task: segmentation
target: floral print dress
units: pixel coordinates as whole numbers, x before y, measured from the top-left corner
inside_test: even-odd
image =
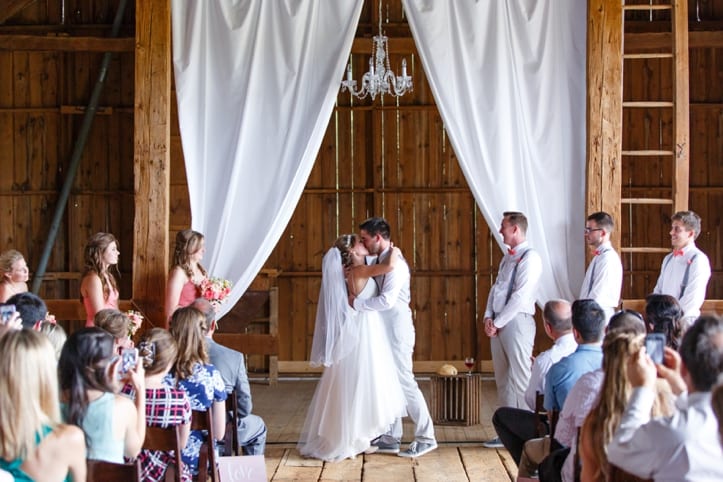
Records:
[[[227,397],[224,383],[219,372],[213,365],[197,363],[193,368],[191,376],[185,379],[176,380],[169,374],[165,380],[170,384],[183,389],[186,393],[190,402],[192,411],[206,411],[215,402],[225,401]],[[199,474],[198,461],[201,446],[206,438],[206,432],[192,429],[186,446],[181,453],[184,464],[188,465],[194,475]]]

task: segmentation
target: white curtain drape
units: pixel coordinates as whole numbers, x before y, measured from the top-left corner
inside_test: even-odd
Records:
[[[560,297],[571,299],[577,297],[584,270],[585,116],[586,94],[586,2],[578,0],[437,1],[433,0],[402,0],[428,80],[451,141],[469,185],[488,224],[497,232],[503,211],[519,210],[526,214],[530,223],[527,240],[541,253],[544,271],[540,286],[538,302]]]
[[[203,262],[211,275],[231,280],[235,286],[220,316],[230,309],[243,294],[270,254],[293,213],[313,165],[329,121],[361,12],[362,2],[356,0],[172,0],[173,56],[180,128],[189,189],[193,228],[206,236],[207,255]]]

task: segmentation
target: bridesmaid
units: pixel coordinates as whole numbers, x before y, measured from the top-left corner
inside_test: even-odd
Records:
[[[205,253],[205,242],[204,237],[201,233],[188,229],[179,232],[176,237],[176,243],[174,253],[173,266],[170,273],[166,291],[165,312],[167,319],[170,319],[176,308],[188,306],[200,295],[199,285],[207,276],[207,272],[200,263]]]
[[[115,267],[116,273],[119,254],[118,243],[115,237],[109,233],[97,233],[90,238],[85,248],[85,272],[82,279],[80,288],[82,301],[86,311],[86,327],[94,326],[94,317],[97,312],[103,309],[118,309],[118,303],[119,295],[117,281],[110,268]]]
[[[12,249],[3,252],[0,256],[0,271],[3,275],[0,279],[0,303],[4,303],[15,294],[27,292],[28,290],[27,282],[29,277],[29,272],[27,264],[22,254],[16,250]]]

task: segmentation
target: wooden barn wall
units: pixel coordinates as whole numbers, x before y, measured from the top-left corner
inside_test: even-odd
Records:
[[[707,294],[707,299],[721,299],[723,295],[723,254],[721,247],[723,198],[723,49],[691,46],[689,50],[690,96],[690,190],[688,207],[702,216],[702,232],[695,243],[709,256],[713,271]],[[623,100],[668,100],[672,98],[673,80],[673,59],[625,59],[624,66]],[[624,114],[624,125],[629,126],[623,133],[623,150],[674,150],[672,109],[627,109]],[[630,157],[623,163],[622,178],[622,198],[650,197],[670,198],[673,174],[671,158],[667,156],[654,157]],[[622,205],[621,246],[669,246],[671,206],[661,205]],[[624,270],[623,299],[641,299],[653,290],[664,254],[625,253],[623,257]],[[691,33],[715,29],[720,31],[723,18],[723,1],[689,1],[689,29]],[[670,31],[669,12],[627,12],[626,33]],[[657,0],[652,3],[669,3]]]
[[[0,164],[4,170],[0,182],[0,250],[14,248],[24,253],[31,270],[35,269],[40,258],[82,121],[82,110],[87,103],[101,64],[102,53],[77,50],[24,49],[14,50],[0,49]],[[99,104],[101,108],[93,123],[52,252],[40,293],[43,298],[78,298],[79,280],[84,265],[83,250],[88,237],[98,231],[112,232],[120,241],[121,298],[131,298],[131,273],[133,245],[133,145],[134,52],[115,54],[108,70],[106,84]],[[58,1],[27,2],[27,6],[0,25],[0,35],[75,36],[107,36],[118,1],[87,0],[68,2],[64,13]],[[123,24],[124,35],[133,35],[134,17],[133,2],[129,2]]]
[[[416,361],[457,360],[470,355],[489,360],[489,342],[477,327],[501,253],[479,211],[463,177],[433,99],[398,0],[385,1],[384,28],[391,39],[393,69],[406,57],[414,78],[414,91],[398,100],[350,101],[348,93],[340,94],[314,168],[295,213],[265,266],[279,271],[279,345],[281,361],[304,361],[310,349],[323,253],[340,233],[356,231],[359,222],[373,214],[389,218],[395,243],[403,249],[412,269],[412,304],[417,332]],[[0,161],[5,175],[0,179],[0,249],[17,248],[25,253],[32,270],[37,265],[82,116],[67,113],[86,103],[100,64],[100,52],[0,49]],[[77,298],[84,243],[89,235],[100,230],[113,232],[121,241],[122,298],[130,298],[133,215],[133,147],[134,53],[127,52],[114,55],[100,104],[105,108],[95,121],[40,294],[47,298]],[[705,227],[698,243],[709,255],[714,271],[707,297],[723,299],[723,254],[720,247],[723,186],[723,68],[720,48],[692,48],[690,54],[691,78],[691,207],[702,215]],[[34,1],[0,25],[0,35],[37,34],[105,35],[118,0],[80,0],[67,3],[63,13],[57,1]],[[174,101],[171,151],[170,238],[190,224],[188,194]],[[620,219],[623,244],[640,239],[666,246],[669,211],[640,206]],[[625,92],[634,89],[654,100],[671,88],[669,70],[663,59],[626,63]],[[640,110],[624,135],[624,145],[656,147],[671,141],[671,118]],[[623,174],[623,194],[668,189],[670,172],[661,158],[633,164]],[[625,257],[624,298],[640,298],[652,289],[660,265],[661,255]],[[694,1],[690,0],[691,29],[722,30],[723,0]],[[366,2],[357,36],[368,39],[376,30],[376,9]],[[354,51],[355,79],[366,66],[368,51]],[[133,35],[134,15],[131,1],[123,23],[125,35]],[[547,346],[542,331],[538,330],[538,349]],[[641,24],[640,31],[655,30],[658,26]]]

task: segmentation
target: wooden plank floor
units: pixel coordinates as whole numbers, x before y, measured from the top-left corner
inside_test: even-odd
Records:
[[[390,455],[378,454],[365,455],[335,463],[325,463],[318,460],[301,458],[295,446],[318,380],[314,379],[281,379],[276,387],[253,381],[251,386],[255,413],[264,418],[268,428],[267,447],[265,457],[267,474],[270,481],[335,481],[339,480],[356,481],[508,481],[516,479],[517,468],[506,450],[485,449],[480,443],[495,436],[491,421],[496,402],[496,389],[493,380],[482,381],[481,423],[473,426],[449,426],[435,425],[435,431],[439,446],[437,450],[417,459],[409,459]],[[409,419],[405,419],[403,446],[412,440],[413,426]],[[429,379],[421,378],[418,384],[429,401]]]

